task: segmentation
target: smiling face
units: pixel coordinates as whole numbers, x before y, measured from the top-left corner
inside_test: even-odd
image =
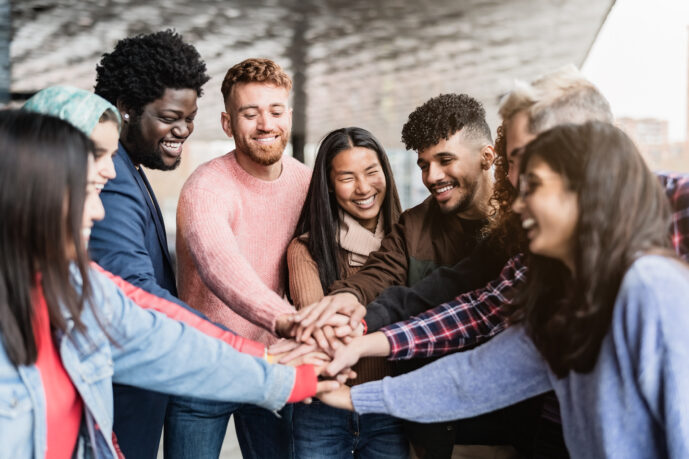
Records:
[[[95,169],[97,173],[95,179],[98,193],[108,181],[116,177],[115,169],[113,161],[113,157],[116,153],[118,148],[118,142],[119,132],[116,122],[107,121],[98,123],[92,132],[90,137],[95,145],[94,156],[95,154]]]
[[[184,141],[190,136],[194,128],[194,121],[197,111],[197,92],[192,89],[173,89],[167,88],[162,97],[144,106],[141,115],[137,116],[132,112],[125,110],[125,114],[129,116],[129,121],[125,120],[121,141],[135,164],[161,170],[171,170],[177,167],[181,160],[182,149]]]
[[[448,139],[443,139],[437,144],[419,152],[417,163],[421,170],[423,183],[429,190],[444,213],[456,213],[469,212],[478,205],[477,200],[478,196],[483,194],[480,189],[483,185],[483,171],[481,155],[476,147],[463,139],[462,132],[458,131]]]
[[[562,176],[551,169],[546,162],[535,155],[529,162],[524,173],[519,180],[519,186],[520,194],[513,206],[513,210],[521,215],[522,225],[527,232],[529,247],[532,253],[561,260],[573,273],[574,269],[575,233],[579,215],[577,194],[568,188],[566,183]]]
[[[520,111],[513,116],[505,125],[505,139],[506,153],[508,165],[508,178],[510,182],[516,189],[518,183],[521,157],[527,144],[538,136],[530,132],[529,127],[529,119],[527,111]]]
[[[99,186],[100,180],[100,175],[95,161],[93,155],[88,155],[87,181],[82,221],[81,236],[84,247],[87,247],[92,228],[95,222],[104,219],[105,213],[99,194],[100,190]],[[71,252],[76,253],[72,248]]]
[[[259,165],[269,166],[278,162],[281,158],[290,136],[292,111],[288,106],[289,93],[286,88],[268,84],[252,82],[235,84],[226,102],[226,109],[221,118],[223,128],[227,135],[234,138],[237,154],[242,155]]]
[[[332,160],[331,164],[329,181],[339,207],[356,219],[360,224],[371,231],[375,231],[379,213],[386,196],[386,179],[376,152],[368,148],[358,147],[352,147],[337,154]]]

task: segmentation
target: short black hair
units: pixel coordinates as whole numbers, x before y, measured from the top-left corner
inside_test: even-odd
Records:
[[[408,150],[413,150],[418,152],[435,145],[443,139],[447,139],[463,128],[467,134],[490,144],[492,143],[490,129],[485,119],[485,110],[480,102],[465,94],[442,94],[430,99],[422,105],[416,108],[410,115],[402,130],[402,140]]]
[[[181,35],[169,29],[164,31],[148,34],[142,34],[120,40],[111,53],[105,53],[96,68],[97,75],[96,80],[95,93],[99,95],[115,105],[120,101],[126,107],[140,113],[145,105],[162,97],[167,88],[178,89],[194,89],[199,97],[202,95],[202,87],[210,78],[206,73],[206,66],[200,55],[193,45],[184,42]]]

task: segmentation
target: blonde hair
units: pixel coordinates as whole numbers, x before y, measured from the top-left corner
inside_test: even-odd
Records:
[[[515,83],[515,88],[501,100],[499,107],[499,113],[505,123],[517,113],[527,109],[529,120],[529,129],[532,134],[538,134],[557,125],[565,123],[581,124],[590,121],[612,122],[613,118],[610,106],[607,100],[593,83],[586,79],[582,73],[573,65],[569,64],[554,71],[541,76],[529,83],[519,81]]]

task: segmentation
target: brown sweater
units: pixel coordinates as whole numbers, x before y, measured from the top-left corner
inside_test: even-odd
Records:
[[[298,238],[294,238],[288,247],[287,252],[287,259],[289,278],[289,289],[292,301],[297,310],[318,301],[325,296],[321,285],[317,266],[304,242]],[[359,376],[347,384],[355,385],[370,381],[378,380],[392,374],[392,364],[386,358],[364,358],[353,368]],[[343,280],[360,270],[360,266],[351,266],[346,261],[349,253],[343,249],[340,249],[342,271],[340,275]]]

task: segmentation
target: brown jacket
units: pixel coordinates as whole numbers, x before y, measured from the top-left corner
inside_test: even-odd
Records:
[[[476,244],[480,228],[485,220],[471,221],[461,219],[455,214],[443,214],[432,196],[420,204],[402,213],[398,222],[383,240],[379,251],[371,253],[365,265],[356,273],[334,283],[331,287],[329,293],[351,292],[365,305],[372,301],[387,287],[398,285],[411,286],[426,276],[437,267],[453,265],[470,254]]]

